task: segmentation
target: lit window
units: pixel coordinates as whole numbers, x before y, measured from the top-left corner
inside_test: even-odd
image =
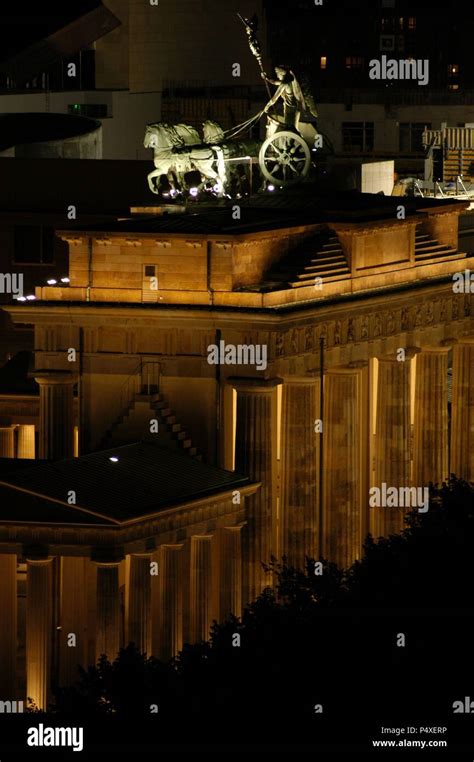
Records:
[[[459,84],[450,84],[449,83],[448,88],[450,91],[454,91],[459,90]]]
[[[325,56],[321,56],[320,59],[320,68],[322,69],[326,69],[327,67],[327,57]]]
[[[412,31],[416,30],[416,18],[414,17],[409,17],[408,20],[408,28],[411,32]]]
[[[449,64],[448,67],[448,74],[451,76],[458,76],[459,74],[459,64]]]
[[[404,19],[405,18],[401,17],[399,19],[399,27],[400,31],[403,31],[404,27]]]

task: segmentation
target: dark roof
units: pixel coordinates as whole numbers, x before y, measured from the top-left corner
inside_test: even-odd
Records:
[[[47,498],[63,501],[66,505],[54,507],[56,513],[60,510],[58,521],[62,522],[64,515],[73,517],[69,521],[89,524],[89,517],[79,509],[87,509],[105,518],[98,523],[117,522],[143,516],[193,500],[233,489],[249,484],[249,478],[201,462],[176,450],[150,443],[137,443],[62,461],[34,463],[31,467],[17,470],[1,476],[0,481],[35,493],[46,498],[45,502],[31,502],[24,492],[13,503],[0,495],[0,517],[9,520],[28,520],[51,521],[50,504]],[[77,507],[67,505],[68,492],[75,491]],[[111,462],[110,457],[117,457],[119,462]]]
[[[298,215],[291,213],[284,214],[281,210],[267,210],[260,208],[256,209],[249,206],[242,210],[242,217],[239,221],[232,219],[232,205],[215,207],[204,205],[200,209],[196,203],[196,208],[190,207],[188,211],[178,214],[168,214],[137,216],[124,220],[120,220],[113,223],[102,223],[93,226],[77,225],[74,229],[100,231],[113,233],[190,234],[233,235],[294,226],[308,223],[308,214]]]
[[[379,221],[396,220],[398,207],[403,204],[407,218],[423,211],[455,205],[466,208],[466,202],[447,199],[435,199],[388,196],[350,191],[329,191],[317,183],[302,183],[282,190],[258,193],[246,198],[222,202],[191,202],[183,213],[136,216],[110,223],[88,226],[84,224],[75,226],[76,230],[122,233],[236,235],[310,224],[324,224],[329,222],[362,223]],[[235,205],[240,206],[240,219],[232,218]]]
[[[58,524],[115,525],[113,521],[104,517],[97,516],[73,506],[63,505],[52,501],[48,498],[30,494],[7,485],[0,483],[0,523],[4,521],[13,522],[51,523]]]

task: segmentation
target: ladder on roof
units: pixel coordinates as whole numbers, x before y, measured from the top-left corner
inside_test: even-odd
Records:
[[[466,187],[465,186],[461,175],[456,176],[456,186],[460,186],[462,189],[467,198],[470,199],[471,197]]]
[[[424,197],[424,194],[420,184],[420,182],[419,180],[415,180],[414,183],[414,194],[415,196],[418,191],[418,194],[422,197]]]

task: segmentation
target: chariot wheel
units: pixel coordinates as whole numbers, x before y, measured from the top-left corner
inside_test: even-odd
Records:
[[[299,181],[308,174],[311,163],[311,154],[308,146],[304,139],[297,133],[289,131],[280,131],[266,139],[262,145],[259,154],[259,167],[267,180],[277,185],[284,186]]]

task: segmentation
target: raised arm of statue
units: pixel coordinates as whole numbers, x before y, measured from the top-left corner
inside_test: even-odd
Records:
[[[266,72],[262,72],[261,75],[262,78],[271,84],[275,86],[279,86],[281,85],[281,81],[272,79],[268,77],[265,73]]]

